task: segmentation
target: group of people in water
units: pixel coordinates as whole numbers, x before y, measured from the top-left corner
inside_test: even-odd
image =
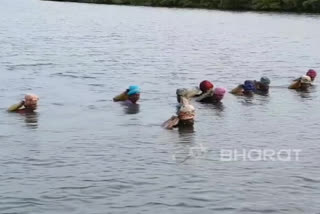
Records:
[[[177,89],[177,100],[179,104],[177,114],[176,116],[173,116],[162,125],[168,129],[172,129],[177,127],[192,126],[194,122],[195,112],[195,108],[189,103],[190,99],[195,97],[195,101],[206,103],[210,103],[215,104],[220,103],[226,93],[226,89],[217,87],[216,89],[213,84],[209,80],[205,80],[200,83],[199,88],[191,89]],[[271,82],[271,80],[267,77],[261,77],[259,81],[255,80],[247,80],[242,84],[238,85],[237,87],[230,91],[230,93],[235,95],[242,96],[251,96],[255,94],[268,94]],[[306,90],[313,85],[311,84],[315,79],[318,73],[314,70],[310,69],[306,74],[295,80],[293,82],[289,87],[289,89],[302,90]]]
[[[195,108],[190,104],[190,100],[194,98],[197,102],[217,104],[221,102],[227,92],[225,88],[215,87],[209,80],[203,80],[198,87],[191,89],[182,88],[176,90],[178,105],[177,115],[173,116],[163,124],[163,128],[172,129],[178,127],[193,126],[195,115]],[[271,80],[267,77],[261,77],[259,81],[255,80],[247,80],[229,92],[232,94],[240,96],[251,96],[255,94],[268,94],[271,82]],[[27,94],[23,101],[10,107],[8,110],[9,112],[26,113],[34,112],[37,109],[39,98],[36,94]],[[141,91],[139,86],[133,85],[119,95],[113,98],[113,102],[125,102],[128,104],[137,104],[140,98]],[[307,73],[299,78],[295,79],[288,89],[302,90],[306,90],[311,86],[317,75],[317,71],[310,69]]]

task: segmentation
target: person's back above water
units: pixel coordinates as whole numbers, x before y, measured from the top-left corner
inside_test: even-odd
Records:
[[[302,76],[298,79],[293,82],[289,87],[289,89],[302,90],[306,90],[312,86],[312,78],[311,80],[310,76],[304,75]]]
[[[140,88],[138,86],[132,85],[133,86],[129,86],[129,88],[127,90],[113,98],[113,101],[116,102],[123,101],[127,101],[135,105],[140,98]]]
[[[239,96],[252,96],[255,90],[255,86],[254,82],[250,80],[246,80],[244,83],[239,85],[231,91],[229,92],[232,94]]]
[[[19,103],[11,106],[8,110],[9,112],[26,113],[30,113],[34,112],[37,108],[39,98],[37,95],[31,94],[27,94],[24,99]]]

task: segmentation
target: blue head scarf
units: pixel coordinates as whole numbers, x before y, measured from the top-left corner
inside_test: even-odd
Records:
[[[140,90],[139,86],[133,85],[131,86],[129,86],[128,96],[129,95],[130,96],[131,95],[140,94]]]
[[[254,91],[255,89],[255,87],[253,81],[247,80],[244,82],[243,89],[246,91]]]

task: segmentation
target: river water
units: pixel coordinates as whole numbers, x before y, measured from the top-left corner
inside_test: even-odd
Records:
[[[172,9],[50,2],[34,0],[1,0],[0,7],[0,147],[0,213],[83,213],[87,214],[124,213],[320,213],[320,135],[318,129],[320,125],[320,92],[316,86],[308,92],[289,91],[287,87],[291,80],[303,74],[310,68],[320,70],[320,15],[212,11],[193,9]],[[246,79],[257,79],[262,75],[267,75],[273,80],[270,96],[256,96],[252,98],[243,98],[227,95],[220,106],[194,104],[197,110],[197,117],[194,129],[168,131],[161,128],[161,124],[175,113],[176,100],[175,93],[176,88],[197,86],[201,80],[208,79],[229,90]],[[255,161],[238,158],[232,161],[222,161],[220,151],[239,150],[300,150],[298,159],[283,161],[283,154],[274,160]],[[5,111],[7,107],[19,101],[27,91],[40,95],[39,111],[32,115],[9,114]],[[138,84],[142,87],[141,104],[133,108],[112,102],[112,97],[121,92],[130,84]]]

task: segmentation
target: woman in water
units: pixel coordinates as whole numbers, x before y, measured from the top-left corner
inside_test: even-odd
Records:
[[[311,80],[310,76],[304,75],[292,83],[289,87],[289,89],[301,90],[305,90],[309,88],[312,84],[312,78]]]
[[[39,99],[37,95],[31,94],[26,94],[24,100],[17,104],[11,106],[8,110],[9,112],[26,113],[30,113],[34,112],[37,108],[38,101]]]
[[[214,86],[210,81],[206,80],[205,80],[200,83],[199,87],[201,91],[201,93],[196,100],[196,101],[201,102],[205,102],[207,103],[212,102],[212,98],[214,93]]]
[[[135,105],[140,98],[140,88],[138,86],[132,85],[134,86],[130,86],[126,91],[115,97],[113,99],[114,102],[123,101],[127,101]]]
[[[222,99],[223,99],[226,92],[227,91],[223,88],[220,88],[218,87],[203,94],[199,96],[196,100],[196,101],[206,103],[211,103],[215,104],[216,103],[220,103]]]
[[[183,97],[181,99],[181,106],[178,111],[177,114],[177,116],[173,116],[163,124],[163,128],[164,127],[167,129],[172,129],[178,127],[188,127],[193,126],[194,122],[195,113],[195,109],[191,104],[190,106],[189,101],[187,98]]]
[[[254,81],[255,91],[257,93],[262,93],[267,94],[269,91],[270,84],[271,82],[269,78],[267,77],[262,77],[261,76],[260,81]]]
[[[230,92],[232,94],[240,96],[252,96],[255,89],[255,86],[253,81],[248,80],[247,79],[244,83],[239,85]]]
[[[312,82],[314,82],[315,79],[317,75],[317,72],[315,70],[311,69],[310,68],[306,74],[306,76],[309,76],[310,77]],[[301,77],[295,80],[293,81],[295,82],[299,81],[301,78]]]
[[[219,88],[215,88],[214,91],[212,99],[213,103],[220,103],[224,97],[226,92],[226,89],[218,87]]]

